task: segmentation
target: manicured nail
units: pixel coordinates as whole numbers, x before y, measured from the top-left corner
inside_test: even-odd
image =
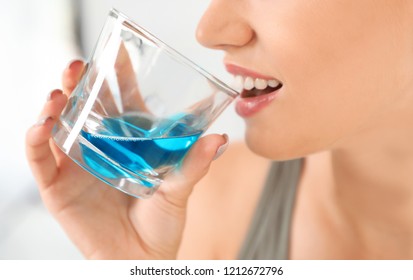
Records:
[[[34,127],[39,127],[44,125],[50,118],[51,121],[52,117],[48,116],[43,116],[45,117],[40,117],[36,123],[35,122]]]
[[[225,151],[227,148],[229,143],[229,139],[227,134],[223,134],[223,136],[226,140],[226,142],[220,146],[217,150],[215,155],[213,159],[214,160],[218,159]]]
[[[53,99],[53,96],[57,94],[61,94],[62,93],[61,91],[56,89],[57,90],[54,90],[48,93],[47,97],[47,101],[49,101]]]
[[[71,60],[67,65],[66,69],[72,70],[73,66],[81,60],[78,59],[73,59],[75,60]]]

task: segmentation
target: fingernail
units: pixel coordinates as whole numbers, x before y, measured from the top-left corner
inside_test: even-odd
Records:
[[[66,69],[72,70],[73,66],[81,60],[78,59],[73,59],[75,60],[71,60],[67,65]]]
[[[53,95],[58,94],[56,93],[60,94],[63,93],[59,90],[54,90],[50,92],[49,92],[47,96],[47,101],[49,101],[53,99]]]
[[[217,150],[215,155],[213,159],[214,160],[218,159],[225,151],[227,148],[229,143],[229,139],[227,134],[223,134],[223,136],[226,140],[226,142],[220,146]]]
[[[34,127],[39,127],[44,125],[50,118],[51,121],[52,117],[48,116],[43,116],[45,117],[40,117],[36,123],[35,122]]]

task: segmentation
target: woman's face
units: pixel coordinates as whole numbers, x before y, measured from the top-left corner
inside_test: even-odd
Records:
[[[384,120],[395,119],[402,108],[408,108],[413,111],[412,95],[413,63],[413,0],[288,0],[212,0],[198,27],[197,38],[205,46],[225,51],[225,63],[229,71],[235,75],[242,76],[245,88],[262,87],[269,83],[274,87],[263,90],[245,90],[236,106],[238,113],[246,120],[246,140],[252,150],[262,155],[275,159],[285,159],[299,157],[322,150],[342,147],[349,141],[378,129]],[[283,85],[277,90],[278,81]]]

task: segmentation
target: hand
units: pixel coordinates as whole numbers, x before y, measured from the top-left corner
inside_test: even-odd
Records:
[[[63,227],[69,236],[86,258],[105,259],[175,259],[179,248],[185,223],[186,209],[187,202],[195,184],[206,174],[218,148],[227,143],[227,137],[219,135],[211,135],[201,138],[192,148],[184,161],[180,171],[169,175],[152,198],[144,200],[133,198],[108,186],[85,171],[64,154],[54,143],[51,139],[51,130],[64,107],[71,92],[80,78],[84,65],[81,61],[75,61],[63,72],[63,91],[54,89],[44,107],[37,124],[28,130],[26,140],[26,150],[29,163],[40,190],[41,196],[46,206]]]

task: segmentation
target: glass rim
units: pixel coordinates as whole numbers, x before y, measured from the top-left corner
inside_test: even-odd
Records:
[[[185,56],[164,42],[141,26],[133,21],[127,16],[115,8],[112,7],[109,12],[109,16],[117,19],[117,20],[121,19],[123,22],[127,22],[129,24],[125,26],[133,31],[141,35],[153,42],[158,47],[167,52],[180,62],[181,62],[190,67],[212,82],[220,88],[227,94],[234,98],[236,98],[240,93],[228,85],[224,82],[213,75]]]

